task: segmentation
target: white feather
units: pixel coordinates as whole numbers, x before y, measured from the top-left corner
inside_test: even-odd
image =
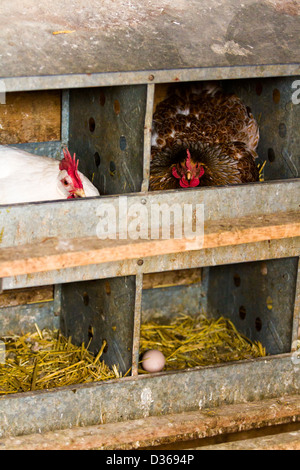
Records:
[[[59,179],[59,161],[48,157],[37,156],[12,147],[0,146],[0,204],[9,204],[52,200],[67,199],[68,193],[64,192]],[[99,192],[96,188],[83,174],[79,172],[83,185],[86,197],[100,196]]]
[[[156,146],[157,144],[157,140],[159,136],[158,136],[157,132],[153,132],[152,135],[151,140],[151,144],[152,146]]]

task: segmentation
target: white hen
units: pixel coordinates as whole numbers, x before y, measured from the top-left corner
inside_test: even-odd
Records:
[[[83,174],[78,171],[78,163],[75,156],[72,158],[68,150],[64,151],[64,159],[60,161],[47,157],[36,156],[21,150],[12,147],[0,146],[0,204],[28,203],[29,202],[44,201],[85,197],[94,197],[100,195],[96,188]]]

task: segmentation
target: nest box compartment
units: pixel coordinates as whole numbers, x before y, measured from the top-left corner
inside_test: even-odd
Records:
[[[80,170],[96,185],[102,196],[114,196],[140,193],[149,176],[149,154],[149,131],[144,123],[153,113],[158,102],[165,97],[169,83],[153,85],[136,85],[77,88],[66,91],[8,94],[6,112],[1,114],[4,124],[3,143],[20,146],[38,154],[49,154],[57,157],[61,147],[67,145],[80,159]],[[40,303],[35,301],[24,306],[1,306],[2,333],[6,334],[9,329],[15,332],[18,327],[32,329],[37,321],[42,326],[60,325],[65,335],[71,335],[76,343],[86,342],[91,326],[95,335],[90,347],[96,354],[103,338],[109,343],[105,355],[110,366],[117,363],[124,374],[132,365],[133,349],[136,308],[136,273],[154,272],[153,266],[137,265],[138,260],[123,269],[106,269],[108,277],[98,268],[99,280],[94,273],[88,273],[85,280],[77,275],[72,283],[73,270],[69,270],[66,277],[59,275],[44,276],[35,274],[25,280],[24,276],[4,283],[4,287],[26,287],[39,282],[49,284],[49,278],[56,281],[56,300]],[[141,301],[145,312],[154,311],[154,303],[158,317],[163,310],[175,311],[183,304],[177,299],[193,297],[184,309],[196,314],[206,298],[207,313],[215,316],[219,314],[232,318],[251,339],[266,338],[268,353],[273,354],[288,352],[291,346],[292,323],[297,273],[297,258],[289,258],[285,255],[279,260],[269,260],[263,255],[269,274],[263,278],[259,270],[260,261],[229,265],[225,258],[219,262],[220,266],[208,267],[209,263],[193,265],[187,258],[178,264],[187,270],[186,277],[192,279],[196,270],[205,266],[206,286],[186,285],[162,289],[159,294],[144,290]],[[296,178],[299,170],[297,151],[300,142],[295,122],[299,121],[300,107],[292,104],[294,77],[279,77],[232,80],[224,80],[220,83],[225,92],[237,94],[251,109],[259,124],[260,135],[258,164],[263,168],[260,180],[269,181]],[[33,121],[26,120],[24,135],[16,135],[14,143],[10,113],[20,112],[29,103],[32,118],[37,109],[45,119],[50,108],[52,117],[41,136]],[[1,242],[3,247],[22,243],[5,229]],[[80,208],[74,216],[74,224],[79,237],[83,232]],[[29,324],[25,321],[5,321],[7,314],[20,318],[18,311],[30,318]],[[52,231],[53,236],[67,236],[71,229],[62,226]],[[41,223],[49,223],[49,211],[45,210],[40,219]],[[257,214],[263,211],[266,201],[259,200]],[[244,273],[240,288],[237,284],[240,270]],[[266,316],[275,312],[279,312],[270,322]],[[166,268],[175,269],[175,264],[168,260]],[[79,201],[83,209],[88,207],[85,201]],[[50,203],[54,215],[56,203]],[[18,213],[21,220],[23,211],[21,206]],[[35,136],[40,142],[30,142]],[[234,199],[226,204],[236,204]],[[258,302],[258,291],[262,297]],[[114,328],[117,322],[121,327]]]

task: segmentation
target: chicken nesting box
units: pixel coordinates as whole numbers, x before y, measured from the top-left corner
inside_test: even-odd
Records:
[[[299,252],[298,172],[299,116],[298,93],[299,57],[291,35],[289,49],[280,43],[282,63],[278,63],[278,44],[265,34],[265,17],[273,25],[296,31],[300,18],[292,11],[281,10],[276,2],[265,1],[254,5],[248,0],[241,6],[231,0],[230,7],[240,9],[233,18],[227,4],[220,10],[213,1],[211,13],[196,1],[186,13],[175,1],[181,20],[162,3],[152,11],[137,4],[131,33],[125,42],[128,54],[125,59],[119,48],[118,34],[122,37],[122,21],[109,37],[99,26],[91,44],[92,26],[67,28],[56,36],[46,17],[36,17],[49,27],[48,33],[40,30],[42,49],[37,48],[30,37],[31,51],[17,49],[22,67],[17,69],[7,54],[2,81],[5,86],[7,103],[1,108],[2,143],[16,145],[32,153],[61,157],[61,147],[66,146],[80,158],[80,170],[100,190],[101,198],[1,206],[0,240],[1,250],[0,275],[4,292],[35,287],[29,296],[3,302],[0,312],[1,334],[33,330],[35,322],[41,327],[58,327],[76,343],[92,341],[90,348],[96,355],[105,340],[104,359],[110,367],[117,363],[124,374],[132,367],[132,376],[106,383],[76,386],[71,388],[0,398],[2,435],[21,434],[60,428],[177,412],[298,392],[299,369],[293,355],[298,336],[299,308],[298,256]],[[149,191],[152,122],[155,103],[164,98],[166,83],[220,81],[225,92],[234,92],[250,108],[259,125],[260,141],[257,150],[264,180],[255,184]],[[227,316],[250,338],[264,343],[270,358],[155,375],[138,376],[140,329],[142,323],[157,317],[168,321],[182,311],[195,316],[202,310],[213,317]],[[117,237],[99,241],[98,227],[104,205],[119,220],[126,202],[126,209],[133,212],[136,206],[145,208],[145,214],[154,205],[203,205],[205,217],[204,245],[200,247],[189,239],[145,240]],[[242,24],[250,24],[257,8],[264,20],[263,35],[252,38],[253,43],[244,46]],[[212,32],[217,17],[228,27],[222,34],[222,42],[202,43],[213,34],[200,35],[196,19]],[[54,109],[54,121],[39,138],[40,123],[48,120],[48,112],[42,112],[43,119],[36,121],[36,108]],[[146,53],[141,53],[136,24],[146,25],[143,36]],[[76,24],[79,19],[75,11],[63,11],[55,4],[64,19],[66,14]],[[125,8],[121,1],[111,6],[117,16]],[[16,110],[22,124],[17,132],[13,116]],[[55,102],[49,105],[49,92],[55,88]],[[187,41],[186,31],[193,32],[192,48]],[[52,61],[45,60],[44,51],[50,47]],[[24,113],[24,103],[30,101],[31,112]],[[40,298],[38,292],[41,286],[49,286]],[[164,37],[153,41],[153,30]],[[177,273],[177,279],[169,279],[170,272]],[[167,273],[157,283],[157,274]],[[19,409],[25,410],[24,415],[15,416]],[[103,22],[108,13],[101,10]],[[76,49],[85,53],[71,54]],[[3,28],[1,41],[6,40]],[[10,12],[15,22],[18,17]]]

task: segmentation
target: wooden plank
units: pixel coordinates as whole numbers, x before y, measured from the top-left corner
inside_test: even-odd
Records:
[[[32,288],[11,290],[3,292],[0,296],[0,308],[11,307],[23,305],[28,305],[32,304],[39,303],[49,302],[54,300],[54,286],[46,286],[44,287]]]
[[[183,285],[188,285],[201,282],[202,276],[202,272],[201,268],[192,268],[194,269],[189,269],[169,271],[154,273],[144,274],[143,279],[143,289],[147,289],[160,288]]]
[[[222,444],[205,446],[192,449],[195,450],[262,450],[300,450],[300,431],[296,431],[292,432],[288,432],[280,433],[273,435],[269,435],[261,437],[245,439],[240,441],[224,443]]]
[[[76,427],[69,429],[53,431],[42,434],[36,434],[0,439],[0,449],[5,450],[62,450],[66,449],[75,450],[90,450],[94,449],[109,450],[127,450],[176,443],[251,430],[280,424],[295,423],[300,421],[300,396],[286,396],[279,399],[267,399],[257,402],[227,405],[222,405],[217,408],[208,409],[161,416],[153,416],[142,419],[113,423],[102,424],[85,427]]]
[[[66,240],[55,238],[51,238],[32,245],[4,248],[0,252],[0,278],[79,266],[84,266],[116,261],[147,257],[209,248],[214,248],[272,240],[296,237],[300,236],[300,212],[285,212],[255,217],[246,217],[228,220],[210,221],[205,223],[205,230],[204,239],[196,236],[194,240],[184,238],[180,239],[127,240],[100,240],[96,237]]]
[[[0,140],[2,145],[32,142],[36,142],[59,141],[61,137],[61,95],[60,91],[38,91],[34,92],[6,93],[6,104],[0,104]]]

